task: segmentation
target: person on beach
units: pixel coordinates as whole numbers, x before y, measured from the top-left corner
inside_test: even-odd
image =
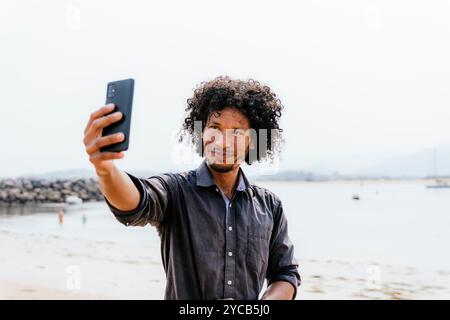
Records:
[[[63,204],[60,204],[59,209],[58,215],[59,225],[63,225],[64,219],[64,217]]]
[[[118,221],[127,226],[143,226],[150,225],[156,227],[161,240],[161,255],[166,277],[165,299],[236,299],[255,300],[259,298],[266,279],[267,287],[260,299],[295,299],[300,281],[297,261],[294,256],[294,247],[288,235],[288,226],[281,201],[273,192],[250,182],[239,165],[244,161],[248,164],[265,159],[273,160],[280,151],[283,140],[279,123],[283,106],[277,96],[269,87],[254,80],[239,80],[221,76],[197,86],[192,97],[187,100],[186,115],[179,134],[180,142],[187,139],[194,144],[199,155],[205,158],[196,169],[174,173],[168,172],[145,178],[137,177],[116,167],[114,160],[124,158],[124,153],[99,152],[101,147],[123,141],[124,135],[120,133],[102,137],[102,129],[110,124],[120,120],[123,115],[119,112],[111,113],[114,105],[107,105],[92,113],[84,131],[84,145],[90,161],[94,165],[99,181],[100,189],[110,210]]]

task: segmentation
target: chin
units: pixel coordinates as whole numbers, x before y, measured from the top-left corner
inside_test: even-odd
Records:
[[[215,162],[208,159],[208,163],[210,168],[217,172],[228,172],[234,169],[236,164],[237,163],[231,163]]]

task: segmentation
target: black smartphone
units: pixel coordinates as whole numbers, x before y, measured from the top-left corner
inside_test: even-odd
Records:
[[[105,136],[121,132],[125,135],[125,139],[121,142],[102,147],[101,146],[100,151],[117,152],[128,150],[130,135],[131,115],[134,90],[134,79],[128,79],[110,82],[107,85],[106,104],[112,103],[116,106],[111,113],[118,111],[122,112],[122,118],[118,121],[104,128],[102,132],[102,136]]]

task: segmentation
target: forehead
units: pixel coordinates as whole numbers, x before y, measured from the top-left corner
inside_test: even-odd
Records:
[[[212,124],[229,127],[235,127],[248,128],[250,124],[248,118],[240,111],[232,107],[227,107],[221,110],[213,112],[209,117],[207,123],[208,125],[212,125]]]

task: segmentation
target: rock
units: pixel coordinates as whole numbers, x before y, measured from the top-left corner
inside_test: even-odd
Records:
[[[64,199],[59,191],[58,191],[53,190],[48,193],[47,198],[50,201],[59,202],[64,200]]]
[[[32,181],[24,181],[22,184],[24,189],[30,191],[34,189],[32,188],[34,188],[32,183],[30,182]]]
[[[103,201],[104,199],[99,188],[97,179],[92,178],[80,179],[68,179],[64,180],[60,179],[33,179],[27,178],[13,179],[9,178],[0,180],[0,202],[7,203],[47,202],[59,202],[64,201],[65,197],[72,195],[76,196],[86,201]]]

